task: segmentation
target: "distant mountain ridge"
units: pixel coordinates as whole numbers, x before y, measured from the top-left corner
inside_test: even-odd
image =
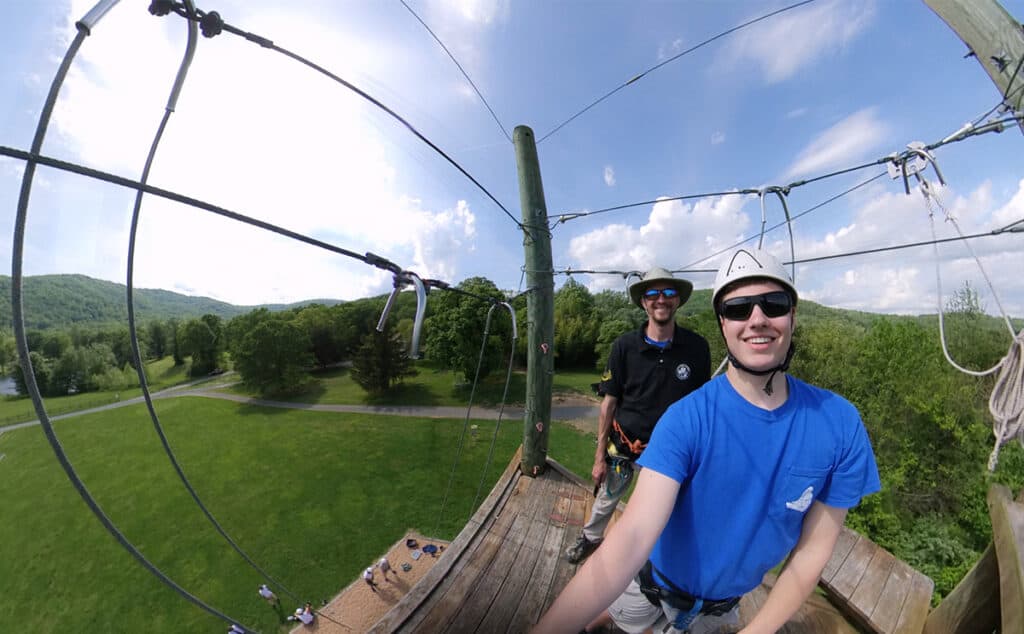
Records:
[[[22,293],[26,328],[39,329],[94,324],[127,323],[126,285],[77,274],[55,274],[24,277]],[[338,304],[341,300],[323,299],[309,300],[292,304],[269,304],[254,306],[238,306],[210,298],[190,296],[160,289],[146,289],[134,288],[135,318],[140,322],[156,319],[189,318],[212,314],[228,319],[261,307],[276,311],[317,303],[328,305]],[[0,275],[0,328],[8,328],[12,325],[11,277]]]

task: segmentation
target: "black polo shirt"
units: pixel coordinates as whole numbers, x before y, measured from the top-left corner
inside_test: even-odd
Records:
[[[672,340],[664,349],[645,342],[646,323],[640,329],[623,334],[614,341],[600,387],[604,393],[618,399],[614,418],[632,439],[647,443],[655,425],[668,406],[701,386],[710,379],[710,352],[708,342],[700,335],[676,325]]]

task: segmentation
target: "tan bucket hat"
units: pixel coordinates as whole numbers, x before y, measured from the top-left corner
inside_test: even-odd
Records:
[[[633,302],[642,308],[642,296],[645,291],[656,284],[667,284],[673,287],[679,294],[680,306],[686,303],[692,292],[692,283],[687,280],[673,277],[671,273],[665,268],[656,266],[644,273],[641,278],[629,286],[629,294]]]

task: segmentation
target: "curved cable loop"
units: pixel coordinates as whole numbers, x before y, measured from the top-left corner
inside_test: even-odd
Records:
[[[273,577],[255,562],[227,532],[204,503],[186,475],[165,433],[155,408],[145,372],[137,332],[134,301],[134,271],[136,240],[144,192],[140,189],[136,194],[129,235],[126,284],[126,301],[129,330],[133,358],[143,396],[153,425],[165,452],[175,471],[192,498],[214,528],[246,563],[276,588],[301,604],[301,599],[285,585]],[[140,179],[144,185],[147,181],[161,140],[182,88],[195,52],[197,36],[195,23],[189,19],[187,47],[159,127],[152,142]],[[192,0],[185,0],[186,11],[194,11]]]
[[[488,454],[470,511],[471,515],[476,508],[488,470],[491,465],[498,435],[508,394],[513,367],[516,343],[518,338],[517,329],[517,323],[515,311],[509,302],[501,302],[492,305],[488,312],[485,333],[489,328],[491,316],[495,308],[500,305],[506,308],[510,313],[512,329],[511,338],[511,347],[503,394]]]
[[[436,523],[433,532],[436,537],[451,489],[454,478],[460,459],[474,401],[476,389],[478,384],[484,355],[490,331],[491,318],[495,307],[498,303],[493,303],[488,311],[475,373],[463,426],[459,439],[455,455]]]
[[[115,3],[105,0],[96,5],[82,20],[76,23],[77,33],[70,44],[52,82],[38,121],[31,148],[23,173],[15,221],[12,245],[12,279],[11,283],[12,321],[18,353],[26,387],[44,433],[59,463],[75,489],[97,519],[122,547],[143,567],[183,598],[212,615],[230,624],[238,625],[239,621],[228,616],[190,593],[164,573],[144,556],[138,549],[115,525],[92,495],[77,473],[56,435],[41,396],[31,360],[25,331],[23,299],[22,295],[24,243],[28,206],[38,157],[57,98],[72,62],[85,39],[98,22]],[[239,625],[246,634],[255,634],[255,630]]]
[[[405,271],[415,287],[417,296],[417,306],[415,316],[409,355],[410,359],[420,359],[419,344],[424,316],[427,302],[427,295],[424,283],[417,273]]]
[[[642,281],[642,273],[638,271],[629,271],[623,274],[622,273],[623,277],[625,286],[625,293],[628,299],[629,295],[629,291],[631,284],[630,280],[633,278],[637,278],[637,281]]]
[[[792,227],[792,220],[787,200],[788,188],[776,186],[769,186],[758,191],[761,209],[761,230],[758,242],[758,249],[762,249],[766,226],[767,222],[765,204],[765,195],[768,193],[774,193],[780,201],[784,211],[785,220],[788,231],[789,237],[791,256],[791,275],[792,281],[795,285],[796,280],[795,267],[795,242]]]

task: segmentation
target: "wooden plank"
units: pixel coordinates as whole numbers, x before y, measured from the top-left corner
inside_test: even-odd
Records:
[[[491,603],[497,595],[505,576],[505,572],[510,569],[518,556],[522,539],[517,546],[506,539],[491,562],[474,580],[469,592],[460,602],[461,606],[453,620],[444,627],[423,628],[417,631],[432,634],[443,631],[464,633],[477,631],[478,624],[483,620]],[[518,514],[509,531],[509,535],[525,532],[524,524],[528,521],[524,515]]]
[[[931,603],[932,594],[934,589],[934,584],[930,578],[920,572],[914,571],[910,586],[910,590],[904,603],[895,628],[890,631],[894,634],[920,634],[923,630]]]
[[[569,491],[570,506],[567,515],[567,522],[562,528],[562,541],[557,554],[558,558],[555,575],[544,603],[544,610],[548,609],[575,573],[577,566],[569,563],[564,556],[565,551],[574,543],[580,531],[577,527],[585,521],[585,504],[584,499],[576,497],[574,493]],[[584,490],[584,495],[590,494],[581,487],[577,487],[576,491]]]
[[[479,546],[473,550],[472,557],[463,558],[463,564],[460,568],[451,570],[449,575],[444,578],[444,582],[438,585],[439,591],[431,595],[429,604],[423,604],[401,629],[401,631],[435,633],[444,631],[449,623],[453,621],[471,593],[475,584],[488,568],[490,563],[500,552],[505,536],[503,532],[487,531],[480,540]]]
[[[823,584],[832,597],[841,597],[842,601],[847,602],[849,598],[856,589],[866,569],[878,546],[864,536],[859,536],[848,555],[832,579],[828,584]]]
[[[983,554],[971,569],[956,586],[929,615],[924,628],[924,634],[990,634],[999,628],[1001,610],[999,603],[999,574],[994,545],[990,542]]]
[[[993,538],[998,565],[1002,632],[1024,632],[1024,505],[1013,501],[1009,489],[1002,485],[995,484],[990,487],[987,498],[992,526]]]
[[[782,634],[857,634],[857,630],[847,622],[839,611],[821,595],[813,594],[804,603],[799,610],[778,632]],[[765,573],[762,584],[741,598],[740,607],[740,626],[747,625],[767,599],[769,593],[778,579],[771,573]]]
[[[374,632],[394,632],[433,594],[439,581],[445,578],[451,568],[463,558],[465,549],[477,536],[483,525],[499,507],[499,502],[506,497],[520,475],[518,468],[521,458],[521,446],[512,458],[493,489],[464,528],[426,575],[410,590],[402,600],[378,621],[369,631]]]
[[[882,594],[887,597],[886,601],[879,604],[871,615],[871,621],[876,624],[876,629],[883,632],[890,632],[895,630],[904,604],[910,592],[915,571],[907,565],[895,565],[892,570],[882,589]]]
[[[878,608],[880,602],[884,602],[891,599],[891,595],[884,595],[882,591],[897,561],[894,555],[879,547],[875,552],[856,589],[850,597],[850,606],[863,616],[865,622],[873,623],[872,615]],[[899,598],[899,606],[903,605],[903,598]],[[885,611],[888,607],[883,605],[881,609]]]
[[[559,478],[551,476],[546,472],[533,481],[535,491],[531,491],[528,505],[524,510],[523,516],[529,516],[529,523],[522,546],[509,568],[496,574],[504,572],[505,576],[496,593],[496,599],[490,603],[488,611],[476,629],[487,634],[500,631],[510,622],[524,600],[530,587],[537,582],[534,578],[548,533],[549,523],[547,519],[548,510],[552,505]]]
[[[852,530],[844,526],[842,529],[831,556],[824,569],[820,578],[826,582],[830,582],[845,560],[853,547],[859,538],[859,534]]]
[[[557,525],[550,525],[542,545],[537,565],[534,570],[531,582],[527,587],[526,592],[516,611],[511,618],[505,631],[511,634],[526,632],[538,621],[545,608],[545,600],[550,590],[561,554],[561,548],[563,528]]]

